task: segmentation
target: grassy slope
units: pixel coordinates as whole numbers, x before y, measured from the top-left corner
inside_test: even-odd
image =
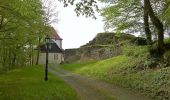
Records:
[[[146,47],[131,47],[129,48],[125,48],[124,53],[126,55],[122,55],[108,59],[100,61],[98,61],[90,63],[91,62],[80,64],[82,63],[76,64],[65,64],[60,67],[62,67],[67,70],[73,71],[77,73],[99,79],[104,80],[111,83],[116,84],[121,86],[139,90],[156,99],[160,99],[161,100],[170,97],[170,68],[155,69],[153,70],[150,69],[146,70],[136,70],[133,68],[132,67],[140,62],[140,61],[143,57],[140,56],[146,55]],[[133,57],[129,57],[129,55],[133,55]]]
[[[70,88],[65,82],[61,80],[57,77],[51,74],[49,74],[49,81],[45,82],[43,79],[44,75],[44,71],[42,67],[38,66],[33,66],[35,67],[25,67],[11,71],[8,72],[0,75],[0,100],[76,100],[77,98],[75,91]]]

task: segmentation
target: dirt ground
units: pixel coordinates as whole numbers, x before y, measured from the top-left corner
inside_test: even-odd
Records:
[[[58,76],[71,86],[77,93],[78,97],[79,95],[80,100],[153,100],[151,99],[150,99],[137,92],[132,91],[128,89],[123,88],[116,86],[115,86],[112,84],[107,83],[102,81],[89,78],[73,73],[70,72],[62,69],[61,68],[56,66],[49,69],[50,72],[57,76]]]

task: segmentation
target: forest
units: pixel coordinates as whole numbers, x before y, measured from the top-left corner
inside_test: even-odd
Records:
[[[55,21],[54,19],[50,19],[53,14],[54,17],[56,12],[52,11],[52,7],[46,7],[50,5],[47,5],[43,4],[41,0],[1,0],[0,3],[0,54],[0,70],[7,71],[16,67],[26,66],[36,64],[36,62],[33,62],[33,57],[39,53],[36,49],[38,45],[39,45],[44,42],[46,35],[50,33],[49,27],[50,23]],[[42,1],[45,2],[46,0]]]

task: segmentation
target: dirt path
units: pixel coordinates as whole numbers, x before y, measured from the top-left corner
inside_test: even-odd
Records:
[[[106,83],[102,81],[96,80],[81,76],[77,74],[72,73],[64,70],[58,67],[53,67],[49,69],[49,71],[58,76],[68,83],[72,88],[76,90],[77,93],[80,98],[80,100],[153,100],[148,98],[144,96],[143,96],[139,93],[130,91],[130,90],[122,88]]]

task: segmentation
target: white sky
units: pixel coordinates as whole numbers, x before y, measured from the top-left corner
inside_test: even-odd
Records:
[[[74,13],[74,8],[71,6],[64,8],[62,3],[57,3],[57,10],[59,11],[58,18],[59,20],[57,24],[53,24],[51,25],[55,27],[54,28],[58,30],[59,34],[63,40],[63,47],[64,49],[71,48],[77,48],[87,43],[95,37],[97,33],[102,32],[104,31],[103,26],[102,17],[98,16],[97,15],[97,20],[95,20],[91,18],[86,18],[83,16],[77,17],[75,11]],[[58,0],[54,0],[56,1]]]

